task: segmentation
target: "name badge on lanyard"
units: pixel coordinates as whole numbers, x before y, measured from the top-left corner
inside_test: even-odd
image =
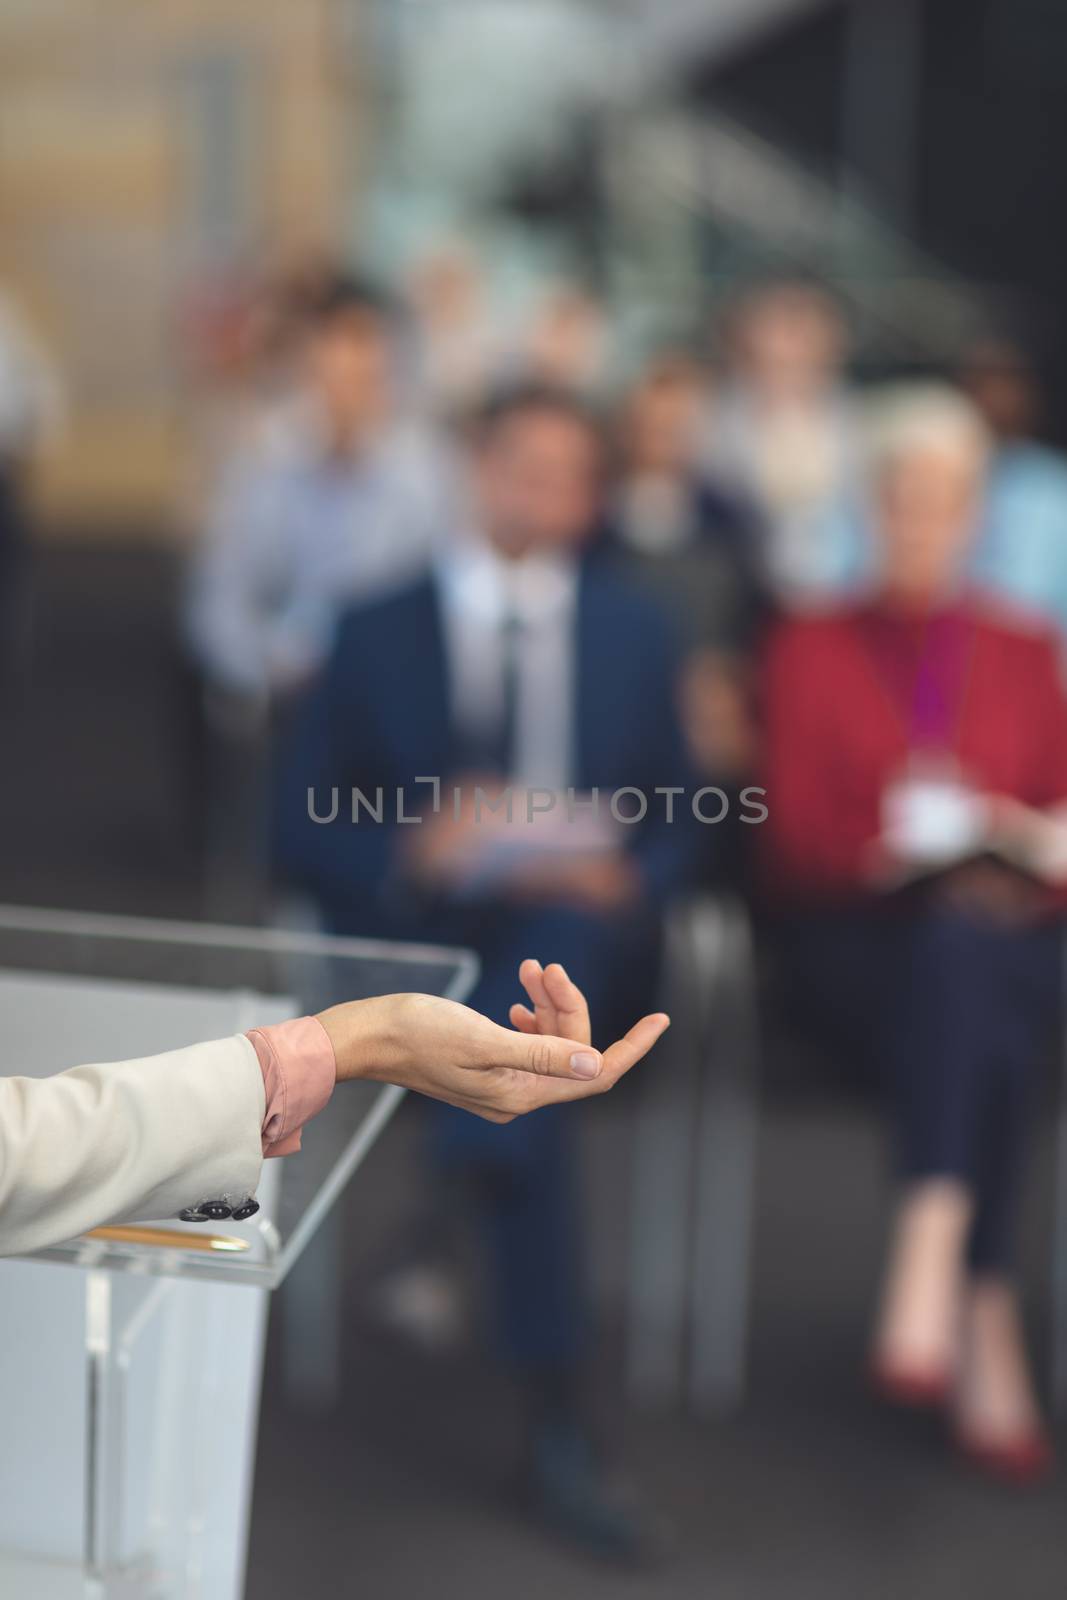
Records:
[[[986,803],[965,778],[956,751],[973,647],[973,628],[959,615],[932,620],[911,685],[903,681],[898,661],[886,661],[882,670],[896,703],[905,709],[908,749],[905,767],[883,790],[881,809],[883,837],[892,850],[903,858],[930,864],[957,859],[980,847],[986,826]]]

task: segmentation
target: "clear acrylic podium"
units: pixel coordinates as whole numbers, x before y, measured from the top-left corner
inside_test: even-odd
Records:
[[[285,1299],[305,1374],[328,1369],[337,1272],[322,1224],[403,1097],[397,1088],[348,1084],[305,1131],[301,1154],[265,1166],[258,1215],[246,1223],[184,1224],[168,1218],[144,1230],[108,1229],[0,1266],[0,1597],[16,1600],[241,1600],[268,1295],[303,1261]],[[467,951],[327,938],[316,934],[218,928],[0,908],[0,1070],[42,1077],[81,1062],[141,1056],[322,1009],[340,1000],[408,989],[466,999],[477,977],[477,959]]]

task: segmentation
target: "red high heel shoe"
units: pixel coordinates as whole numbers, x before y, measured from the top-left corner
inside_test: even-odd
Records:
[[[1004,1440],[987,1438],[958,1427],[955,1433],[956,1449],[967,1463],[988,1476],[1020,1486],[1033,1485],[1048,1478],[1055,1467],[1055,1452],[1047,1436],[1038,1429]]]

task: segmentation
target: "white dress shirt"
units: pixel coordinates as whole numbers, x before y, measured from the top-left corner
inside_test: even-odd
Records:
[[[516,784],[559,791],[573,781],[576,684],[575,650],[577,573],[573,560],[535,553],[510,562],[496,553],[484,540],[472,538],[443,560],[439,568],[453,714],[459,728],[475,738],[497,725],[503,714],[505,629],[517,623],[517,692],[514,770],[508,775]]]

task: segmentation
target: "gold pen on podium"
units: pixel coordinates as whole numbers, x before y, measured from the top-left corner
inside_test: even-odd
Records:
[[[161,1227],[128,1225],[116,1225],[96,1228],[84,1236],[90,1240],[194,1251],[205,1253],[241,1253],[250,1249],[250,1242],[240,1237],[188,1232],[181,1230]]]

